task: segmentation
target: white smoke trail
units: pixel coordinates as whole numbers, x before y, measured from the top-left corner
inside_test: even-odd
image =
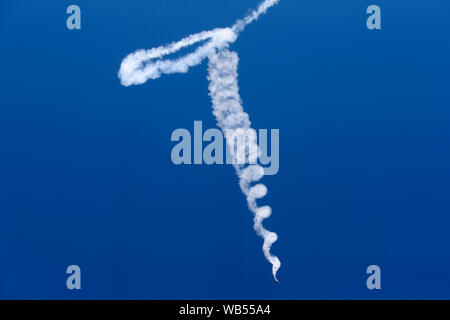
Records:
[[[252,150],[260,150],[255,139],[248,139],[248,145],[246,146],[245,140],[236,139],[238,141],[243,141],[242,145],[238,145],[236,153],[242,154],[235,154],[234,145],[235,145],[234,136],[241,134],[247,137],[256,137],[256,132],[253,136],[247,133],[251,130],[248,114],[243,111],[239,94],[238,79],[238,57],[237,53],[224,49],[210,55],[209,58],[208,79],[210,82],[209,89],[212,100],[213,108],[219,127],[223,130],[227,139],[227,143],[233,156],[238,159],[248,157],[250,164],[255,156],[250,154]],[[235,168],[240,181],[240,186],[244,194],[246,195],[249,208],[255,215],[254,222],[254,228],[258,235],[264,239],[263,250],[265,257],[272,265],[273,276],[277,282],[276,274],[281,264],[278,258],[270,253],[271,246],[277,239],[277,233],[267,231],[262,225],[262,221],[272,215],[270,206],[258,207],[255,200],[261,198],[267,194],[267,190],[266,186],[262,184],[258,184],[252,187],[252,183],[256,182],[264,176],[264,169],[258,165],[251,165],[247,166],[235,164]],[[248,153],[243,156],[242,153]]]
[[[242,19],[237,21],[233,26],[232,28],[235,32],[239,33],[244,30],[246,26],[257,20],[260,16],[266,13],[269,8],[274,6],[278,4],[279,0],[267,0],[260,3],[260,4],[256,10],[254,10],[249,14]]]
[[[222,49],[227,47],[238,38],[236,34],[229,28],[224,28],[220,29],[215,29],[211,31],[206,31],[191,35],[175,43],[148,50],[139,50],[130,54],[123,60],[118,74],[121,81],[122,85],[127,86],[141,84],[145,83],[149,79],[158,79],[162,74],[183,73],[188,72],[189,68],[200,64],[210,53],[216,49]],[[161,58],[169,54],[172,54],[186,47],[187,47],[206,40],[208,40],[207,43],[197,48],[194,52],[175,60],[162,60]]]
[[[252,128],[248,115],[243,110],[239,93],[238,80],[238,54],[227,49],[236,40],[245,27],[255,21],[271,7],[277,4],[280,0],[265,0],[260,3],[258,7],[243,18],[239,20],[230,28],[220,28],[191,35],[177,42],[148,50],[139,50],[128,55],[122,62],[118,75],[121,80],[122,85],[127,86],[145,83],[149,79],[158,79],[162,74],[183,73],[188,72],[189,68],[200,64],[205,58],[209,58],[208,77],[210,83],[209,88],[213,106],[213,112],[217,120],[218,126],[224,131],[230,151],[235,159],[249,159],[248,163],[253,165],[235,164],[241,190],[246,196],[249,209],[254,213],[254,228],[258,235],[264,239],[263,250],[265,257],[272,265],[272,271],[274,278],[278,282],[276,275],[281,264],[279,259],[270,252],[272,244],[277,240],[277,234],[269,231],[263,227],[262,222],[272,214],[270,206],[258,207],[255,201],[267,195],[267,187],[262,184],[252,185],[264,177],[264,169],[255,163],[260,153],[256,140],[256,134]],[[193,52],[177,59],[163,59],[164,56],[175,53],[182,49],[204,41],[207,41]],[[235,137],[242,135],[248,140],[237,139],[238,143],[235,151]],[[240,146],[239,141],[244,141]]]
[[[265,0],[259,5],[257,9],[252,11],[242,19],[238,20],[232,27],[226,28],[219,28],[209,31],[205,31],[191,35],[177,42],[148,50],[138,50],[130,54],[122,61],[119,75],[122,85],[127,86],[141,84],[145,83],[149,79],[158,79],[162,74],[183,73],[188,72],[189,68],[198,65],[214,51],[226,48],[231,44],[235,42],[240,33],[244,30],[246,26],[257,20],[260,16],[266,13],[269,8],[277,4],[280,0]],[[199,47],[193,52],[181,58],[173,60],[163,60],[162,58],[167,55],[172,54],[184,48],[204,41],[208,41],[205,44]]]

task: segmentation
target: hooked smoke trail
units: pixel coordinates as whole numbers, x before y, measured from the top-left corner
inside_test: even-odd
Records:
[[[256,139],[256,132],[252,129],[248,114],[244,112],[239,94],[238,80],[238,54],[227,49],[235,42],[241,32],[250,24],[266,13],[269,8],[278,4],[279,0],[265,0],[255,9],[242,19],[238,20],[231,28],[220,28],[191,35],[177,42],[148,50],[139,50],[128,55],[122,62],[118,75],[123,86],[127,86],[145,83],[149,79],[157,79],[163,74],[184,73],[188,72],[189,68],[200,64],[205,58],[209,59],[208,73],[209,87],[215,117],[219,126],[225,134],[229,150],[235,159],[248,159],[248,165],[242,164],[234,164],[238,176],[240,187],[247,199],[248,206],[254,215],[254,228],[257,234],[264,239],[263,250],[265,257],[272,265],[272,271],[274,278],[278,282],[276,275],[281,264],[279,259],[270,252],[272,244],[278,239],[277,234],[266,230],[262,224],[263,220],[271,216],[271,206],[258,207],[256,200],[264,197],[268,192],[266,186],[262,184],[256,184],[264,175],[264,169],[255,163],[260,152]],[[177,59],[161,59],[167,55],[172,54],[182,49],[206,40],[206,43],[200,46],[193,52]],[[236,137],[238,142],[234,151]],[[238,137],[244,137],[243,141]]]
[[[227,48],[236,41],[240,33],[250,24],[255,21],[262,15],[266,13],[269,8],[278,4],[279,0],[265,0],[259,5],[257,9],[252,11],[242,19],[238,20],[232,27],[214,29],[210,31],[205,31],[191,35],[177,42],[148,50],[139,50],[130,54],[122,61],[119,73],[122,85],[127,86],[141,84],[145,83],[149,79],[158,79],[162,74],[187,73],[190,67],[198,65],[214,51]],[[206,44],[199,47],[193,52],[181,58],[173,60],[163,60],[162,58],[167,55],[172,54],[182,49],[207,40]]]

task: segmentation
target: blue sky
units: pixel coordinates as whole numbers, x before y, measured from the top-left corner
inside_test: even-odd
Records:
[[[450,298],[450,233],[450,167],[449,54],[450,4],[446,1],[316,1],[284,0],[265,17],[248,27],[232,47],[240,56],[239,75],[240,93],[255,128],[280,128],[280,174],[263,178],[270,192],[263,202],[272,205],[273,215],[264,224],[280,236],[272,251],[281,258],[280,285],[276,285],[261,251],[262,242],[252,230],[252,219],[231,166],[175,166],[170,159],[172,130],[192,127],[194,120],[202,120],[205,128],[215,127],[208,90],[206,63],[191,69],[189,73],[166,76],[140,86],[122,87],[117,75],[121,60],[135,49],[155,47],[203,30],[228,26],[258,4],[258,0],[48,1],[2,1],[0,5],[0,36],[2,40],[0,71],[0,298],[65,299],[311,299]],[[66,7],[72,3],[82,7],[82,30],[70,31],[66,28]],[[377,3],[382,9],[382,30],[367,31],[365,8]],[[78,264],[82,271],[82,291],[66,290],[66,266]],[[382,291],[366,290],[366,268],[373,263],[382,269]]]

